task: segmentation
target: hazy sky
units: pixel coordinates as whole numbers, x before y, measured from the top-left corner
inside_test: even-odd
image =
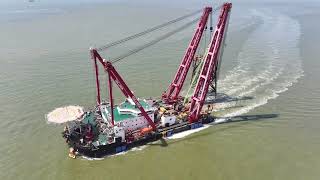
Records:
[[[87,3],[94,2],[113,2],[126,1],[130,1],[128,0],[35,0],[33,1],[44,3],[74,3],[89,2]],[[257,2],[261,1],[268,2],[306,2],[306,0],[236,0],[231,0],[231,2]],[[30,0],[0,0],[0,3],[3,4],[16,4],[26,3]],[[206,1],[206,0],[173,0],[175,1],[179,1],[184,2],[189,1],[193,2],[198,1]],[[132,0],[129,2],[136,1],[144,1],[148,2],[155,1],[164,1],[162,0]],[[308,1],[319,1],[317,0],[307,0]],[[211,2],[216,2],[213,0],[211,0]],[[210,0],[207,0],[208,3]],[[168,2],[170,2],[169,0]]]
[[[290,3],[295,2],[319,2],[320,0],[33,0],[36,2],[33,2],[40,5],[47,4],[73,4],[86,3],[107,2],[128,2],[133,3],[137,2],[138,3],[155,4],[159,3],[168,4],[177,4],[181,3],[188,4],[196,4],[200,3],[201,4],[208,3],[212,3],[223,2],[228,1],[236,3],[240,2],[253,3],[257,3],[278,2],[286,2]],[[17,5],[27,5],[31,3],[27,2],[30,0],[0,0],[0,5],[10,5],[8,6]]]
[[[62,3],[63,1],[63,3],[70,2],[76,3],[77,2],[104,2],[113,1],[111,0],[34,0],[35,2],[48,3],[53,3],[58,2]],[[29,3],[28,1],[30,0],[0,0],[0,3],[3,4],[18,4]],[[116,0],[112,0],[114,1]]]

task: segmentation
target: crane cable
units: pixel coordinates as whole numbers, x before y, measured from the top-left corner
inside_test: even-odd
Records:
[[[163,40],[168,38],[173,35],[183,30],[188,27],[197,22],[200,18],[197,18],[192,21],[187,23],[180,27],[155,39],[147,43],[132,50],[127,53],[117,57],[111,60],[111,63],[115,63],[129,56],[139,52],[140,51],[153,45]]]
[[[115,46],[128,41],[134,39],[152,32],[157,30],[175,23],[183,20],[187,18],[195,15],[202,11],[201,9],[196,11],[195,11],[191,13],[178,18],[167,22],[156,26],[141,32],[116,41],[110,43],[105,45],[98,48],[97,47],[97,51],[102,51],[114,46]]]
[[[130,51],[111,60],[111,63],[115,63],[123,59],[139,52],[163,40],[168,38],[173,35],[183,30],[188,27],[197,22],[200,18],[197,18],[192,21],[170,32],[163,35],[158,38],[151,41]],[[110,45],[103,46],[107,48],[110,47],[120,44],[129,40],[136,38],[137,35],[141,36],[150,32],[146,32],[149,31],[151,32],[155,30],[150,31],[151,29],[155,29],[156,28],[152,28],[148,30],[142,32],[115,42],[108,44]],[[222,5],[218,6],[211,12],[211,15],[219,10],[222,6]],[[174,22],[171,21],[155,27],[162,27],[166,26],[164,24],[168,24],[169,22],[173,23]],[[212,17],[210,20],[210,29],[212,29]],[[172,20],[176,22],[178,21],[176,20],[179,19],[183,18],[182,17]],[[188,17],[192,15],[190,13],[189,15],[183,16],[184,17],[188,16]]]

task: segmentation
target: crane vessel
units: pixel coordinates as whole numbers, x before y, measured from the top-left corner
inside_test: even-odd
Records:
[[[139,48],[131,51],[127,54],[112,61],[103,59],[99,52],[110,47],[143,35],[158,29],[194,15],[194,13],[176,19],[134,35],[112,43],[100,48],[90,48],[90,53],[94,68],[96,85],[96,104],[93,110],[85,112],[77,120],[67,122],[62,134],[70,148],[69,156],[74,158],[76,154],[84,155],[90,157],[100,157],[125,151],[131,148],[138,146],[167,137],[180,132],[198,128],[203,126],[203,124],[214,122],[214,118],[210,114],[213,107],[205,104],[206,98],[209,91],[216,93],[217,77],[219,66],[223,51],[232,3],[226,3],[214,9],[206,6],[203,10],[195,13],[203,12],[200,18],[193,21],[198,23],[196,29],[174,77],[168,88],[161,96],[161,98],[137,98],[117,71],[113,65],[120,60],[177,32],[171,32]],[[107,83],[109,98],[101,101],[100,89],[99,70],[100,63],[107,74]],[[192,65],[194,67],[191,84],[193,93],[190,97],[183,97],[180,95],[189,70]],[[203,56],[196,56],[197,50],[204,33],[208,28],[209,21],[211,22],[210,29],[210,41]],[[115,105],[113,101],[113,82],[117,85],[126,98],[122,103]],[[211,15],[216,11],[220,13],[214,30],[212,26],[212,19]]]

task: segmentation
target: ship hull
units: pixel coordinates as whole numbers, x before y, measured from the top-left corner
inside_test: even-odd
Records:
[[[129,150],[135,147],[137,147],[145,145],[149,143],[154,142],[163,138],[172,136],[174,134],[181,132],[199,128],[203,126],[203,124],[206,124],[214,122],[214,118],[208,117],[206,118],[201,120],[201,122],[195,123],[190,124],[186,122],[173,125],[168,127],[162,128],[159,129],[158,132],[150,134],[147,135],[142,138],[129,143],[125,142],[115,142],[111,144],[104,145],[100,145],[96,147],[92,146],[84,146],[72,140],[72,139],[68,141],[68,145],[71,147],[80,155],[92,158],[99,158],[115,154]]]

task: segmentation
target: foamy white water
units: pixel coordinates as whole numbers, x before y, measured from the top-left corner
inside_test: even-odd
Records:
[[[55,109],[47,114],[46,117],[47,121],[50,123],[54,123],[61,124],[70,121],[76,120],[82,117],[84,113],[84,108],[80,106],[63,106],[65,107],[60,107]]]
[[[251,12],[263,21],[263,24],[253,32],[245,44],[237,59],[238,65],[227,73],[225,77],[219,81],[220,87],[220,92],[236,99],[241,99],[245,97],[251,97],[244,101],[238,100],[228,102],[216,103],[217,111],[225,111],[222,116],[226,117],[239,115],[247,112],[259,106],[266,104],[268,100],[273,99],[279,96],[279,94],[285,91],[303,75],[303,71],[301,66],[300,51],[298,47],[300,36],[300,24],[295,20],[283,14],[278,14],[269,10],[263,10],[261,11],[255,10]]]
[[[200,131],[208,128],[209,127],[211,126],[209,125],[204,125],[203,127],[199,128],[186,131],[185,131],[178,133],[172,135],[172,136],[166,138],[169,139],[178,139],[183,138],[187,136]]]

